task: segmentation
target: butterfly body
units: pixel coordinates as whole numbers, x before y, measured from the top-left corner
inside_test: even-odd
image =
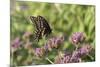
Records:
[[[34,40],[35,39],[37,39],[39,41],[40,38],[41,40],[43,36],[46,36],[47,37],[52,31],[47,21],[44,17],[40,16],[34,17],[35,16],[30,16],[30,18],[36,29],[35,34]]]

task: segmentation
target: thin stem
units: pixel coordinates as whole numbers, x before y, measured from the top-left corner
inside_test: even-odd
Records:
[[[94,59],[91,55],[87,54],[87,56],[91,58],[91,60],[95,60]]]
[[[71,59],[70,57],[70,62],[72,60],[74,56],[74,52],[77,51],[77,50],[79,46],[77,45],[75,49],[72,54]]]
[[[51,64],[55,64],[48,58],[45,59],[50,62]]]

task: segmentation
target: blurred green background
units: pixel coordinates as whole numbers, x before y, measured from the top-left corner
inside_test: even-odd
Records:
[[[52,28],[52,34],[51,34],[52,36],[63,35],[65,36],[65,40],[63,49],[69,48],[70,50],[70,43],[67,41],[70,39],[68,39],[71,35],[72,33],[77,32],[84,32],[86,35],[86,41],[93,45],[95,44],[95,6],[93,5],[84,5],[72,4],[68,4],[52,3],[35,2],[28,1],[24,2],[25,1],[18,1],[16,2],[14,3],[16,4],[11,3],[11,12],[10,16],[11,26],[11,41],[15,39],[16,37],[20,37],[21,38],[26,31],[34,33],[32,32],[34,32],[34,28],[30,21],[29,16],[34,15],[32,16],[36,16],[40,15],[44,17],[45,17],[45,18],[48,22],[49,23],[51,28]],[[44,63],[38,62],[39,64],[43,64]],[[17,60],[15,64],[18,65]],[[49,62],[44,61],[47,63]]]

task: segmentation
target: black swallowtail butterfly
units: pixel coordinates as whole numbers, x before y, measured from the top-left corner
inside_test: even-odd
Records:
[[[36,29],[35,34],[34,40],[35,39],[39,41],[40,38],[41,40],[43,36],[46,36],[47,37],[51,32],[52,31],[47,21],[44,17],[40,16],[34,17],[35,16],[30,16],[30,18]]]

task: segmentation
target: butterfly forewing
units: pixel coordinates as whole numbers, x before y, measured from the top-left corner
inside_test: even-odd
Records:
[[[39,30],[37,22],[38,22],[38,21],[37,17],[31,16],[30,17],[30,18],[36,29]]]

